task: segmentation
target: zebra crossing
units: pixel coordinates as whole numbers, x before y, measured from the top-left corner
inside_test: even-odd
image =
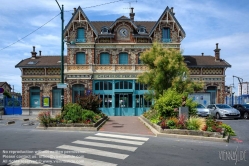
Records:
[[[102,165],[105,166],[115,166],[118,164],[114,162],[118,160],[123,160],[127,158],[130,154],[136,151],[138,147],[144,144],[144,143],[150,139],[146,137],[131,136],[116,134],[98,133],[93,136],[86,137],[82,140],[76,140],[67,144],[60,145],[53,151],[47,150],[36,152],[37,158],[41,158],[44,160],[39,160],[24,158],[14,161],[8,164],[12,166],[25,165],[39,165],[44,166],[61,165],[65,164],[66,165],[72,164],[73,165],[98,166]],[[88,156],[94,156],[94,160],[90,157]],[[100,160],[96,160],[99,156]],[[106,161],[114,161],[113,163]],[[110,152],[113,150],[115,152]],[[114,159],[116,160],[109,160]],[[87,155],[87,157],[84,156]]]

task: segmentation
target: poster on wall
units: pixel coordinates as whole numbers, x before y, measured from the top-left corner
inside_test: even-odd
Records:
[[[43,97],[43,107],[49,107],[49,105],[50,97]]]

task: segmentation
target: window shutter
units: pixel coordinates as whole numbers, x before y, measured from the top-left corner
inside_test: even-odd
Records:
[[[119,64],[128,64],[128,54],[126,53],[120,53],[119,56]]]
[[[101,53],[100,58],[100,64],[110,64],[110,57],[108,53]]]
[[[76,64],[86,64],[85,59],[85,53],[77,53],[76,56]]]

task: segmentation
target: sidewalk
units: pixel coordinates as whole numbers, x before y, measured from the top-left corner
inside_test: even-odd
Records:
[[[108,121],[99,129],[99,131],[112,132],[123,133],[130,134],[149,135],[154,136],[155,134],[149,129],[139,120],[138,116],[110,116]]]
[[[33,116],[31,115],[2,115],[2,119],[0,114],[0,119],[3,120],[21,120],[25,119],[34,120],[38,120],[36,118],[38,117],[34,115]]]

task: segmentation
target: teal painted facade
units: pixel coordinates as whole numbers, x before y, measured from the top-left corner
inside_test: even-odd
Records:
[[[151,102],[144,99],[144,94],[148,91],[145,86],[136,82],[136,80],[96,80],[94,81],[93,82],[93,93],[99,96],[100,99],[102,99],[102,103],[100,105],[100,110],[104,113],[109,116],[138,116],[142,114],[150,108]]]

